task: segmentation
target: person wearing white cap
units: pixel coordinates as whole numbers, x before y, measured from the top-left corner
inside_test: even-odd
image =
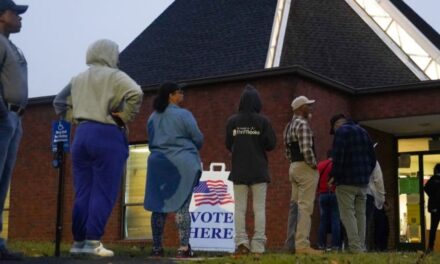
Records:
[[[2,229],[2,214],[7,193],[22,135],[22,131],[21,118],[27,105],[28,97],[27,63],[23,54],[9,39],[10,34],[17,33],[21,31],[21,14],[25,13],[28,7],[27,5],[17,5],[11,0],[0,0],[0,233]],[[0,238],[0,263],[4,260],[18,260],[22,259],[21,254],[11,252],[7,249],[5,239]]]
[[[304,96],[298,96],[292,102],[293,118],[286,126],[284,133],[284,139],[286,155],[290,162],[289,177],[292,187],[291,201],[289,210],[286,246],[288,250],[293,251],[297,254],[319,254],[323,252],[310,247],[309,237],[311,225],[311,215],[313,210],[315,194],[319,178],[316,157],[314,147],[313,133],[309,124],[309,117],[311,114],[313,104],[316,100],[311,100]]]

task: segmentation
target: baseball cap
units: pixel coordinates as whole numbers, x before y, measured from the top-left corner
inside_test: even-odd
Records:
[[[291,104],[292,108],[293,111],[306,104],[312,104],[316,101],[314,100],[310,100],[305,96],[298,96],[293,100]]]
[[[0,0],[0,11],[4,11],[9,10],[15,11],[18,15],[21,14],[25,13],[28,8],[28,5],[19,5],[15,4],[12,0]]]
[[[335,131],[334,130],[334,125],[338,120],[342,119],[346,119],[345,115],[343,114],[337,114],[333,116],[330,120],[330,134],[332,134],[333,135]]]

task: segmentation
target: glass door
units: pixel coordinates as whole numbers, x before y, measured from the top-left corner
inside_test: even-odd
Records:
[[[399,248],[411,250],[424,248],[423,244],[425,239],[424,231],[423,210],[423,196],[419,195],[422,193],[422,174],[421,170],[423,166],[421,162],[423,156],[419,155],[400,154],[399,158],[398,179],[399,209]]]

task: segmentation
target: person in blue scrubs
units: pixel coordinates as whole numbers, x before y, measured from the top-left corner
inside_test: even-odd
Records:
[[[172,82],[166,82],[161,85],[153,104],[154,111],[148,119],[147,128],[149,139],[150,156],[148,157],[146,191],[144,206],[146,210],[152,211],[151,222],[153,237],[152,257],[160,257],[164,255],[162,240],[167,213],[176,212],[176,223],[178,228],[180,240],[180,246],[177,253],[178,258],[187,258],[193,256],[189,242],[191,223],[189,209],[193,188],[198,184],[202,171],[199,151],[203,143],[203,136],[192,113],[180,107],[184,99],[182,85]]]

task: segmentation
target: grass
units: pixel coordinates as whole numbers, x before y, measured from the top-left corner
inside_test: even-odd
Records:
[[[251,255],[235,259],[226,253],[197,252],[197,257],[203,257],[206,259],[190,261],[193,263],[220,264],[241,264],[245,263],[278,264],[307,264],[312,263],[319,264],[355,264],[359,263],[372,264],[429,264],[440,263],[440,253],[435,253],[426,255],[421,252],[398,252],[376,253],[353,254],[333,253],[327,253],[320,256],[301,256],[276,252],[269,252],[265,254],[260,258],[255,258]],[[54,243],[44,242],[29,242],[13,241],[9,243],[9,247],[15,250],[23,252],[28,257],[50,257],[54,256]],[[115,251],[115,256],[144,259],[149,255],[151,248],[148,246],[142,247],[132,244],[110,244],[106,243],[106,247]],[[61,256],[68,256],[69,252],[70,244],[61,244]],[[176,252],[175,248],[165,250],[166,257],[174,257]]]

